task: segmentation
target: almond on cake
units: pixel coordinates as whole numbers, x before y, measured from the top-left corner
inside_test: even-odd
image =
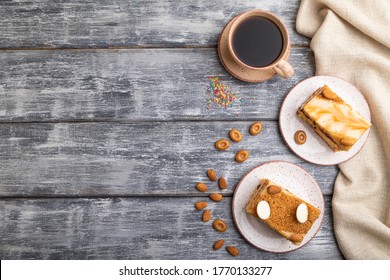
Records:
[[[245,209],[247,213],[254,216],[280,234],[298,246],[302,242],[305,236],[321,213],[319,209],[293,194],[281,186],[268,179],[262,179],[251,195],[246,205]],[[308,211],[302,211],[302,208]]]

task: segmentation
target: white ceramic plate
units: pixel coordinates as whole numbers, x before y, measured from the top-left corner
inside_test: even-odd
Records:
[[[292,151],[305,160],[320,165],[335,165],[343,162],[351,158],[359,152],[368,138],[370,129],[369,128],[348,152],[343,151],[335,152],[329,147],[323,139],[319,137],[309,125],[301,121],[296,114],[301,105],[309,98],[314,91],[326,84],[340,96],[343,100],[349,104],[363,116],[367,120],[371,122],[371,117],[368,105],[363,95],[355,86],[344,80],[336,77],[328,76],[314,76],[303,81],[298,84],[289,92],[284,101],[280,111],[279,124],[282,135],[285,141]],[[295,144],[294,135],[297,130],[302,130],[306,132],[307,140],[303,145]]]
[[[232,208],[233,218],[237,228],[241,235],[251,244],[256,247],[270,252],[281,253],[291,251],[299,248],[308,243],[316,234],[320,228],[324,215],[324,202],[321,190],[313,177],[300,167],[291,163],[279,161],[273,161],[258,166],[242,177],[235,190],[232,203]],[[282,186],[305,201],[320,209],[321,214],[307,234],[301,244],[296,245],[289,241],[264,223],[260,221],[255,217],[246,213],[245,208],[247,202],[254,189],[258,186],[259,181],[264,178],[267,178]]]

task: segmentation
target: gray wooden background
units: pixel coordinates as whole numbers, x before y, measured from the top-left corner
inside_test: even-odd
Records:
[[[301,80],[314,75],[314,57],[309,48],[309,40],[295,32],[295,19],[300,1],[268,1],[150,0],[144,1],[130,0],[54,0],[26,1],[0,0],[0,258],[8,259],[230,259],[225,250],[212,251],[212,243],[222,237],[227,244],[237,246],[241,250],[240,259],[342,259],[334,237],[331,210],[331,199],[337,167],[322,167],[305,162],[291,153],[281,138],[278,127],[278,114],[281,103],[290,89]],[[303,248],[287,254],[273,254],[256,249],[244,241],[235,228],[231,216],[231,196],[240,177],[256,165],[271,160],[286,160],[300,165],[316,178],[324,194],[326,205],[325,219],[317,236]],[[277,77],[264,83],[250,84],[239,81],[227,74],[219,61],[216,46],[218,36],[224,25],[237,13],[256,8],[270,10],[280,16],[289,28],[292,44],[290,61],[297,72],[292,79],[285,81]],[[196,191],[195,182],[207,181],[205,171],[210,167],[227,178],[229,186],[221,203],[208,203],[213,216],[227,220],[228,231],[220,235],[212,229],[211,222],[203,223],[194,203],[201,200],[208,200],[207,195]],[[207,76],[218,75],[248,101],[243,106],[227,110],[219,109],[207,110]],[[212,144],[234,127],[244,133],[243,141],[224,153],[217,153]],[[247,162],[239,165],[232,160],[238,147],[246,147],[252,154]],[[264,121],[264,131],[257,137],[248,137],[248,127],[254,121]],[[209,184],[211,192],[219,190],[216,184]]]

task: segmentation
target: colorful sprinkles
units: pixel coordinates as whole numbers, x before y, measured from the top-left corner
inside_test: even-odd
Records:
[[[241,107],[245,103],[245,99],[241,97],[226,84],[222,82],[221,78],[218,76],[208,76],[209,84],[207,91],[208,98],[207,99],[207,110],[212,110],[212,104],[216,104],[217,108],[223,108],[228,109],[237,106]]]

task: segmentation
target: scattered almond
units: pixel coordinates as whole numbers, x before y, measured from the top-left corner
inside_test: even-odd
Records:
[[[254,136],[255,135],[259,134],[262,130],[262,123],[260,122],[256,122],[254,123],[250,126],[249,133]]]
[[[282,189],[280,186],[274,185],[272,185],[268,187],[267,190],[268,194],[272,194],[271,195],[279,193],[283,190]]]
[[[239,255],[239,251],[238,248],[237,248],[233,246],[227,246],[226,249],[228,253],[235,257]]]
[[[233,130],[230,130],[229,135],[230,139],[235,142],[240,142],[242,140],[242,136],[241,132],[235,129],[231,129]]]
[[[211,211],[209,210],[205,210],[203,213],[202,218],[203,222],[208,222],[211,218]]]
[[[201,182],[197,183],[196,188],[196,189],[201,192],[205,192],[208,191],[208,188],[204,183]]]
[[[224,244],[224,240],[222,239],[217,241],[216,241],[213,246],[214,250],[218,250],[221,249]]]
[[[237,152],[235,158],[236,161],[241,163],[242,162],[246,161],[247,160],[249,156],[249,152],[245,150],[241,150]]]
[[[208,203],[203,201],[199,201],[201,202],[197,202],[195,205],[195,207],[197,210],[201,210],[207,207],[208,205]]]
[[[216,202],[220,202],[222,200],[223,196],[221,194],[217,193],[212,193],[211,195],[210,193],[210,197],[209,195],[210,199],[211,199]]]
[[[215,143],[215,145],[216,149],[221,150],[225,150],[229,148],[230,144],[231,143],[227,140],[225,139],[221,139],[219,140]]]
[[[218,184],[221,190],[222,189],[226,189],[228,184],[227,183],[226,179],[223,177],[221,177],[218,182]]]
[[[213,226],[216,231],[221,232],[225,232],[227,228],[226,224],[223,220],[217,219],[213,222]]]
[[[214,170],[213,169],[209,169],[208,171],[207,169],[207,175],[211,181],[215,181],[217,180],[217,176]]]

